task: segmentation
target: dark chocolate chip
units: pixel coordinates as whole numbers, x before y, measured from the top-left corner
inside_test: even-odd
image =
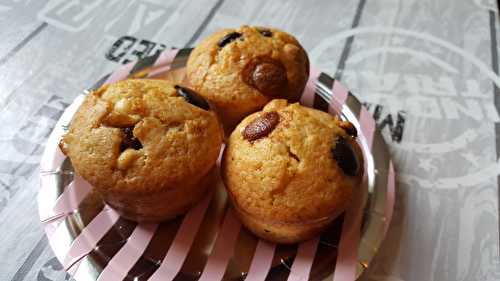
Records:
[[[357,158],[352,148],[348,142],[344,137],[338,137],[335,141],[335,145],[331,150],[333,158],[334,158],[339,166],[344,172],[346,174],[352,176],[356,176],[359,171],[359,166]]]
[[[263,230],[267,233],[270,233],[270,231],[266,229]]]
[[[210,107],[207,101],[197,93],[194,91],[188,88],[177,85],[175,85],[175,89],[177,90],[178,95],[182,96],[185,100],[189,103],[205,110],[210,110]]]
[[[242,36],[242,34],[238,32],[233,32],[226,35],[218,42],[218,46],[221,48],[230,43],[236,39]]]
[[[351,122],[347,121],[341,121],[339,125],[347,134],[355,138],[357,137],[357,130],[356,128]]]
[[[253,141],[266,136],[273,131],[279,122],[279,114],[276,112],[266,112],[261,116],[256,119],[245,127],[244,131],[242,133],[243,138],[250,141]]]
[[[143,147],[140,141],[133,135],[133,131],[134,127],[127,127],[121,129],[125,136],[124,137],[120,145],[120,150],[123,151],[129,148],[131,148],[137,150],[141,149]]]
[[[273,33],[268,29],[260,29],[258,30],[260,34],[261,32],[261,36],[262,35],[266,37],[272,37]]]
[[[270,97],[274,97],[278,96],[286,90],[288,83],[286,69],[280,62],[275,60],[268,59],[263,61],[256,63],[250,75],[249,83],[265,95]]]

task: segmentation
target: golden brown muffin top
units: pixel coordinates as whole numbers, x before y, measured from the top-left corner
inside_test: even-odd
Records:
[[[242,26],[236,29],[223,29],[209,36],[196,47],[190,55],[187,66],[187,76],[193,87],[215,104],[215,105],[223,114],[223,119],[240,120],[247,115],[260,109],[269,101],[274,98],[283,98],[294,101],[298,100],[307,80],[309,73],[309,63],[306,52],[295,38],[291,35],[278,29],[248,26]]]
[[[210,110],[208,103],[191,90],[161,80],[126,80],[104,86],[88,95],[73,118],[68,132],[61,141],[60,147],[71,160],[76,171],[94,186],[101,190],[141,194],[159,191],[196,182],[209,171],[217,159],[222,141],[222,130],[214,112]]]
[[[223,157],[223,176],[229,191],[238,208],[258,218],[288,222],[304,222],[323,218],[342,212],[350,200],[354,190],[360,183],[363,172],[363,162],[362,153],[355,140],[356,131],[352,124],[338,119],[326,113],[296,104],[288,104],[286,100],[273,100],[264,107],[263,111],[252,114],[242,121],[231,135]]]

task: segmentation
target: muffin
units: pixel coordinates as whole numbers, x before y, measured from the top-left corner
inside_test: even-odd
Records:
[[[204,195],[213,177],[215,164],[219,154],[223,136],[222,128],[209,104],[191,89],[159,80],[126,80],[104,86],[88,95],[73,118],[68,131],[63,137],[60,144],[61,149],[71,160],[76,172],[94,186],[105,202],[126,218],[137,221],[160,221],[171,218],[183,213]]]
[[[191,52],[187,64],[187,79],[192,87],[211,102],[222,119],[226,131],[230,131],[245,116],[259,110],[272,99],[281,98],[294,102],[299,100],[309,75],[309,62],[306,52],[295,38],[289,34],[277,29],[260,27],[242,26],[237,29],[224,29],[209,36],[204,40]]]
[[[297,103],[290,104],[285,100],[272,100],[264,109],[245,118],[236,128],[229,138],[222,160],[222,176],[236,212],[244,225],[259,237],[276,243],[294,243],[308,239],[316,235],[345,210],[362,179],[363,171],[363,161],[362,152],[356,141],[357,131],[350,122],[340,120],[324,112],[302,106]]]

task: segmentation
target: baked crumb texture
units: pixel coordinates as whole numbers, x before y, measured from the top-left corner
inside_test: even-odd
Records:
[[[261,109],[266,103],[275,98],[283,98],[292,101],[298,101],[307,81],[309,74],[309,62],[305,50],[293,36],[277,29],[247,26],[242,26],[236,29],[224,29],[213,34],[200,43],[191,53],[187,65],[187,77],[191,85],[203,96],[213,103],[223,122],[226,130],[229,132],[247,115]]]
[[[107,85],[88,95],[72,120],[68,133],[63,137],[60,146],[71,160],[76,171],[97,189],[107,203],[122,213],[125,217],[136,220],[156,221],[175,216],[183,212],[204,194],[210,178],[210,171],[216,162],[222,142],[223,134],[215,113],[211,111],[207,102],[190,89],[164,81],[156,80],[125,80],[113,84]]]
[[[356,142],[351,124],[320,111],[302,106],[297,103],[290,104],[285,100],[272,100],[263,110],[247,117],[239,124],[230,137],[223,158],[223,177],[233,203],[244,224],[257,235],[275,242],[291,243],[310,238],[318,233],[343,211],[349,203],[355,189],[359,186],[363,173],[363,162],[362,153]]]

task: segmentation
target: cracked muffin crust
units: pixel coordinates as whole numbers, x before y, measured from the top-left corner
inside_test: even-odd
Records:
[[[179,215],[201,198],[205,192],[220,150],[223,134],[215,114],[206,101],[190,89],[164,81],[156,80],[124,80],[101,88],[87,96],[72,120],[69,130],[63,137],[60,144],[61,149],[71,160],[76,172],[93,185],[107,203],[127,218],[140,221],[158,221]]]
[[[241,122],[230,136],[223,156],[222,169],[223,179],[234,206],[241,220],[249,229],[262,238],[281,243],[293,243],[313,237],[321,231],[346,208],[361,181],[363,173],[363,159],[361,150],[356,141],[356,128],[349,122],[340,120],[326,113],[299,105],[298,103],[290,104],[285,100],[273,100],[264,107],[263,111],[255,113],[247,117]]]
[[[187,64],[187,78],[190,84],[213,104],[216,110],[222,118],[226,131],[230,131],[243,117],[260,109],[272,99],[279,98],[298,101],[307,81],[309,74],[309,62],[306,52],[295,38],[289,34],[277,29],[260,27],[242,26],[236,29],[225,29],[212,34],[203,41],[191,52]]]

